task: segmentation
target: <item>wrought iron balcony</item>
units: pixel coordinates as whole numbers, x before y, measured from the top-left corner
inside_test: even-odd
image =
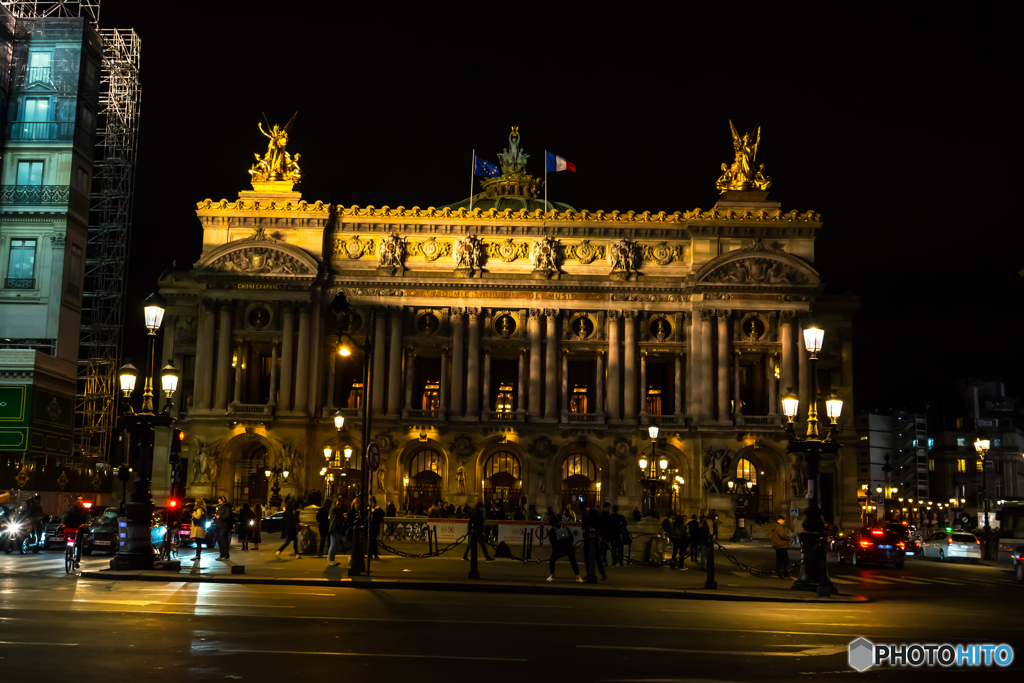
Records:
[[[74,140],[75,122],[22,122],[16,121],[7,123],[7,140],[12,141],[63,141],[70,142]]]
[[[37,83],[49,83],[51,78],[51,67],[48,66],[44,67],[29,67],[27,70],[26,79],[26,83],[30,85]]]
[[[0,204],[27,204],[50,205],[67,205],[70,197],[70,186],[66,185],[3,185],[0,189]]]
[[[35,289],[35,278],[4,278],[4,288],[7,289],[30,290]]]
[[[252,415],[273,416],[275,406],[271,404],[239,404],[233,403],[228,405],[227,414],[232,415]]]
[[[567,414],[567,421],[571,423],[604,423],[604,415],[597,413],[570,413]]]

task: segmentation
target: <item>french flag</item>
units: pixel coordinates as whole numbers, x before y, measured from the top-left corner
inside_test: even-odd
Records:
[[[548,152],[547,152],[546,171],[550,172],[569,171],[575,172],[576,170],[575,164],[566,160],[566,159]]]

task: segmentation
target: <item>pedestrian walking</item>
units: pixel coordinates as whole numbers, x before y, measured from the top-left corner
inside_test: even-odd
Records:
[[[380,560],[378,549],[378,539],[385,516],[384,510],[377,506],[375,497],[370,497],[370,505],[373,510],[370,520],[370,536],[371,540],[370,547],[370,553],[373,559]]]
[[[241,549],[245,551],[249,550],[248,545],[252,531],[254,514],[248,503],[245,503],[239,513],[239,522],[238,539],[241,545]]]
[[[205,521],[207,510],[205,502],[203,498],[197,498],[193,510],[191,524],[191,530],[189,536],[194,543],[196,548],[196,554],[193,559],[195,562],[201,560],[201,550],[202,546],[205,541]]]
[[[261,527],[263,515],[263,507],[261,503],[257,502],[253,508],[253,516],[249,540],[253,545],[253,550],[258,550],[259,543],[261,542],[262,531]]]
[[[602,522],[600,514],[593,510],[585,501],[582,505],[582,523],[584,539],[584,556],[588,582],[596,582],[596,574],[600,573],[602,580],[606,580],[607,576],[599,546],[602,527]]]
[[[546,580],[550,582],[554,580],[555,566],[557,560],[563,556],[568,557],[571,566],[577,583],[582,583],[575,554],[573,533],[563,525],[555,514],[550,521],[551,528],[548,535],[552,549],[549,565],[549,576]]]
[[[346,552],[344,543],[345,527],[345,510],[340,497],[334,501],[334,505],[330,508],[328,524],[328,534],[330,538],[330,544],[328,552],[328,566],[331,567],[340,565],[335,559],[336,555],[339,551]]]
[[[701,568],[706,568],[709,543],[711,539],[711,530],[708,518],[703,516],[700,520],[698,539],[699,553]]]
[[[328,540],[329,532],[329,524],[331,509],[331,501],[327,500],[319,509],[316,514],[316,518],[318,525],[319,536],[320,534],[318,553],[318,557],[322,558]]]
[[[687,524],[688,533],[690,540],[690,558],[692,562],[697,562],[699,533],[699,525],[696,514],[692,514],[690,520]]]
[[[718,539],[719,519],[716,510],[712,509],[710,512],[710,516],[712,523],[712,528],[713,538],[717,540]]]
[[[299,558],[298,538],[299,522],[298,514],[295,511],[295,503],[290,501],[285,507],[285,511],[282,518],[283,524],[281,535],[285,540],[278,550],[275,554],[278,559],[281,559],[281,552],[291,543],[294,549],[294,557]]]
[[[677,514],[673,521],[670,532],[670,537],[673,547],[672,558],[670,562],[670,567],[682,570],[687,570],[684,565],[689,539],[686,516],[682,514]]]
[[[788,563],[789,532],[785,525],[785,517],[779,515],[772,527],[770,540],[776,555],[775,572],[779,578],[786,578],[788,575]]]
[[[469,557],[470,551],[474,543],[479,543],[487,562],[491,562],[494,558],[489,555],[487,547],[484,540],[485,529],[484,520],[484,506],[482,502],[478,502],[473,513],[469,518],[467,529],[468,543],[463,557],[464,561],[469,561]]]
[[[219,548],[219,555],[218,560],[225,560],[230,559],[230,546],[232,529],[234,521],[234,516],[232,507],[225,497],[221,496],[218,500],[218,506],[216,512],[216,519],[215,524],[217,532],[217,540]]]
[[[609,534],[611,547],[611,566],[624,566],[623,555],[623,550],[626,538],[629,536],[626,518],[618,513],[618,506],[614,505],[608,521]]]

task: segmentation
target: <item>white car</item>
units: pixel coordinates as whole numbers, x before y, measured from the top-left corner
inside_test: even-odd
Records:
[[[922,543],[922,556],[936,558],[940,561],[951,560],[955,558],[969,558],[972,563],[978,563],[982,556],[982,549],[979,541],[973,534],[962,532],[948,532],[944,531],[933,534]]]

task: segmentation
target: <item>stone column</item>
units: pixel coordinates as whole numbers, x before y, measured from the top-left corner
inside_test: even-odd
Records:
[[[480,308],[471,308],[469,312],[469,335],[467,364],[466,417],[478,419],[480,415],[480,400],[481,396],[480,387],[480,316],[482,312]]]
[[[526,361],[525,359],[526,351],[520,351],[518,373],[518,386],[517,415],[524,415],[526,411],[525,405],[526,403],[525,395],[526,375]]]
[[[687,380],[689,388],[690,408],[689,415],[695,419],[699,419],[704,413],[702,403],[703,357],[701,345],[702,338],[701,329],[701,310],[693,310],[691,316],[691,325],[690,340],[688,352],[688,361],[690,372]]]
[[[308,302],[299,302],[300,315],[297,359],[296,368],[296,383],[294,407],[295,412],[306,412],[309,406],[308,397],[308,391],[310,360],[309,346],[310,334],[310,306]]]
[[[734,415],[743,415],[743,406],[740,398],[741,394],[741,381],[740,358],[740,352],[738,351],[733,355],[734,363],[734,380],[733,403],[733,411]]]
[[[637,399],[637,379],[636,372],[637,350],[636,327],[636,311],[625,311],[624,316],[624,354],[623,358],[624,374],[624,387],[623,420],[627,422],[635,424],[639,416],[639,411]]]
[[[452,333],[452,370],[451,393],[451,416],[458,418],[463,416],[463,406],[464,384],[463,376],[464,372],[463,310],[459,308],[450,308],[450,318]]]
[[[219,327],[217,343],[217,357],[216,386],[213,409],[222,411],[226,409],[228,401],[231,363],[232,339],[231,328],[232,306],[230,302],[224,302],[220,304],[219,315]]]
[[[803,324],[797,326],[796,342],[798,347],[799,369],[799,396],[800,400],[797,420],[806,419],[810,405],[817,399],[812,395],[814,384],[810,375],[810,369],[809,356],[804,341],[803,330]]]
[[[211,399],[211,384],[213,361],[214,331],[215,321],[212,301],[203,301],[201,305],[197,344],[194,390],[194,399],[193,404],[196,410],[209,410]]]
[[[65,287],[64,270],[66,251],[66,234],[55,232],[49,235],[51,243],[51,260],[49,278],[49,295],[52,301],[58,302],[62,300]],[[66,309],[60,305],[47,306],[45,335],[39,335],[55,339],[60,337],[59,331],[61,315]],[[58,356],[73,360],[77,359],[78,344],[65,353],[64,344],[60,343],[57,349]],[[83,282],[70,282],[70,277],[68,283],[77,288],[82,286]],[[79,252],[83,270],[85,256],[84,252]],[[76,321],[73,327],[78,328],[80,322]],[[43,240],[39,240],[37,244],[41,245]],[[154,392],[161,396],[163,392]],[[164,356],[160,354],[159,358]]]
[[[776,378],[774,369],[778,359],[770,354],[768,354],[769,363],[768,364],[768,385],[769,394],[768,396],[769,406],[768,415],[777,415],[779,402],[777,389],[778,381]]]
[[[562,357],[561,406],[561,422],[568,422],[569,406],[569,392],[570,394],[568,371],[568,354],[564,352]]]
[[[284,302],[283,306],[284,310],[282,333],[282,354],[279,399],[279,407],[281,411],[287,412],[291,410],[292,403],[295,323],[294,306],[292,302]]]
[[[415,382],[415,372],[416,360],[415,353],[413,348],[408,348],[405,352],[405,407],[402,414],[403,418],[409,417],[409,412],[414,408],[413,403],[413,390]]]
[[[371,379],[372,387],[372,396],[371,407],[373,415],[382,415],[385,410],[385,376],[386,329],[387,321],[383,310],[378,310],[375,319],[375,325],[373,343],[373,375]]]
[[[243,372],[243,365],[246,357],[245,353],[248,343],[237,345],[237,359],[235,365],[235,380],[232,403],[237,405],[241,403],[241,392],[244,379]]]
[[[336,409],[334,402],[335,398],[336,370],[337,360],[339,353],[332,339],[328,344],[329,353],[328,354],[328,371],[326,399],[326,409],[332,416]],[[364,397],[365,395],[365,387],[364,389]]]
[[[679,416],[684,413],[682,401],[683,399],[683,376],[684,358],[683,354],[677,354],[675,361],[674,396],[675,415]]]
[[[542,369],[541,346],[541,335],[540,312],[531,309],[528,328],[530,339],[530,385],[528,397],[528,413],[531,418],[541,418],[542,388],[541,377]]]
[[[702,309],[700,314],[701,320],[702,378],[701,401],[702,415],[709,419],[713,419],[714,409],[714,349],[712,343],[712,320],[714,311],[709,309]]]
[[[599,350],[595,361],[596,365],[596,388],[595,390],[596,408],[593,412],[599,414],[602,421],[605,415],[605,369],[603,353]]]
[[[277,396],[279,380],[279,365],[278,361],[279,353],[279,345],[275,341],[272,346],[271,373],[268,405],[276,406],[278,402]]]
[[[546,380],[544,407],[544,418],[556,419],[558,415],[558,364],[557,360],[558,346],[557,332],[558,310],[547,311],[546,349],[547,354],[545,366]]]
[[[718,417],[719,422],[728,421],[730,413],[729,406],[729,380],[728,376],[729,366],[729,318],[730,312],[726,310],[716,311],[718,322]]]
[[[640,359],[640,409],[640,417],[645,420],[648,416],[646,409],[646,400],[648,390],[646,352],[641,352]]]
[[[489,350],[484,353],[483,392],[483,410],[488,411],[492,410],[490,395],[490,387],[491,383],[490,379],[491,373],[491,357]]]
[[[448,403],[447,374],[448,376],[448,349],[443,347],[441,358],[441,376],[439,385],[440,399],[440,406],[442,410],[442,418],[447,415]]]
[[[781,354],[781,378],[782,382],[780,386],[783,394],[791,390],[797,391],[798,387],[796,383],[795,360],[793,356],[793,311],[782,311],[780,316],[781,322],[780,336]]]
[[[608,315],[608,347],[607,412],[610,421],[616,422],[622,420],[621,399],[622,394],[621,390],[620,343],[619,318],[621,314],[615,311],[610,311]]]
[[[386,418],[397,419],[400,415],[402,360],[402,321],[403,309],[394,307],[390,312],[391,326],[391,336],[389,354],[388,389],[388,397]]]

